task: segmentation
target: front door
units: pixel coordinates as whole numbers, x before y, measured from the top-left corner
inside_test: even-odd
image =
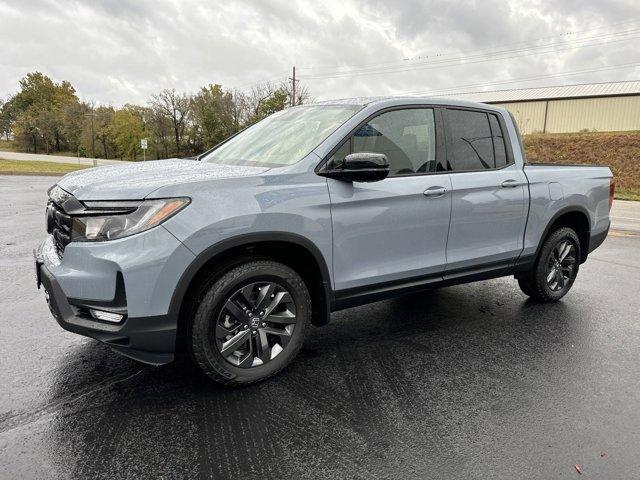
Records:
[[[437,148],[439,131],[436,127],[436,112],[429,108],[405,108],[385,112],[371,119],[346,140],[330,161],[338,161],[350,153],[361,152],[385,153],[390,165],[390,177],[378,182],[350,182],[328,179],[333,230],[333,266],[335,290],[340,291],[377,284],[393,283],[423,278],[440,279],[446,264],[446,244],[451,204],[451,182],[449,173],[437,173],[439,156],[445,154]]]

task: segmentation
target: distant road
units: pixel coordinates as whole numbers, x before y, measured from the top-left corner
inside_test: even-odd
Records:
[[[0,158],[8,160],[42,161],[61,163],[67,163],[93,166],[93,159],[91,158],[52,155],[38,154],[34,154],[15,152],[0,151]],[[98,166],[108,165],[122,163],[124,162],[120,160],[96,159]]]
[[[640,201],[630,201],[614,200],[613,207],[610,214],[612,225],[612,229],[619,230],[624,230],[636,232],[640,232]]]

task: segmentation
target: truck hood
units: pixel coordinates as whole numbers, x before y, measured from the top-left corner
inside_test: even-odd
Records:
[[[257,175],[264,172],[269,168],[259,167],[222,165],[188,160],[170,159],[168,160],[152,161],[141,163],[128,163],[120,165],[112,165],[77,171],[66,175],[57,183],[61,188],[70,193],[80,200],[127,200],[142,199],[157,189],[164,186],[217,179]]]

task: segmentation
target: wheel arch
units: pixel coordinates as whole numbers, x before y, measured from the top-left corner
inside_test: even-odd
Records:
[[[240,263],[255,258],[270,258],[289,266],[298,272],[306,283],[312,298],[313,313],[311,323],[318,326],[328,324],[329,318],[332,292],[328,267],[320,250],[308,239],[299,235],[286,232],[260,232],[226,239],[206,249],[195,258],[182,275],[172,296],[170,312],[178,321],[178,342],[183,341],[190,311],[189,300],[195,298],[201,287],[201,282],[212,276],[219,276]]]
[[[535,255],[535,259],[537,260],[544,242],[551,233],[558,228],[565,226],[574,229],[580,241],[581,258],[579,263],[583,263],[587,259],[589,248],[591,225],[589,213],[586,209],[580,206],[571,206],[560,210],[554,214],[548,223],[540,239]]]

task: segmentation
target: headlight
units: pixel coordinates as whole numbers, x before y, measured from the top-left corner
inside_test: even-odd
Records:
[[[148,200],[141,202],[85,202],[87,209],[83,215],[73,217],[72,230],[72,241],[103,241],[116,239],[142,232],[158,225],[172,216],[189,204],[190,198],[173,198],[167,199]]]

